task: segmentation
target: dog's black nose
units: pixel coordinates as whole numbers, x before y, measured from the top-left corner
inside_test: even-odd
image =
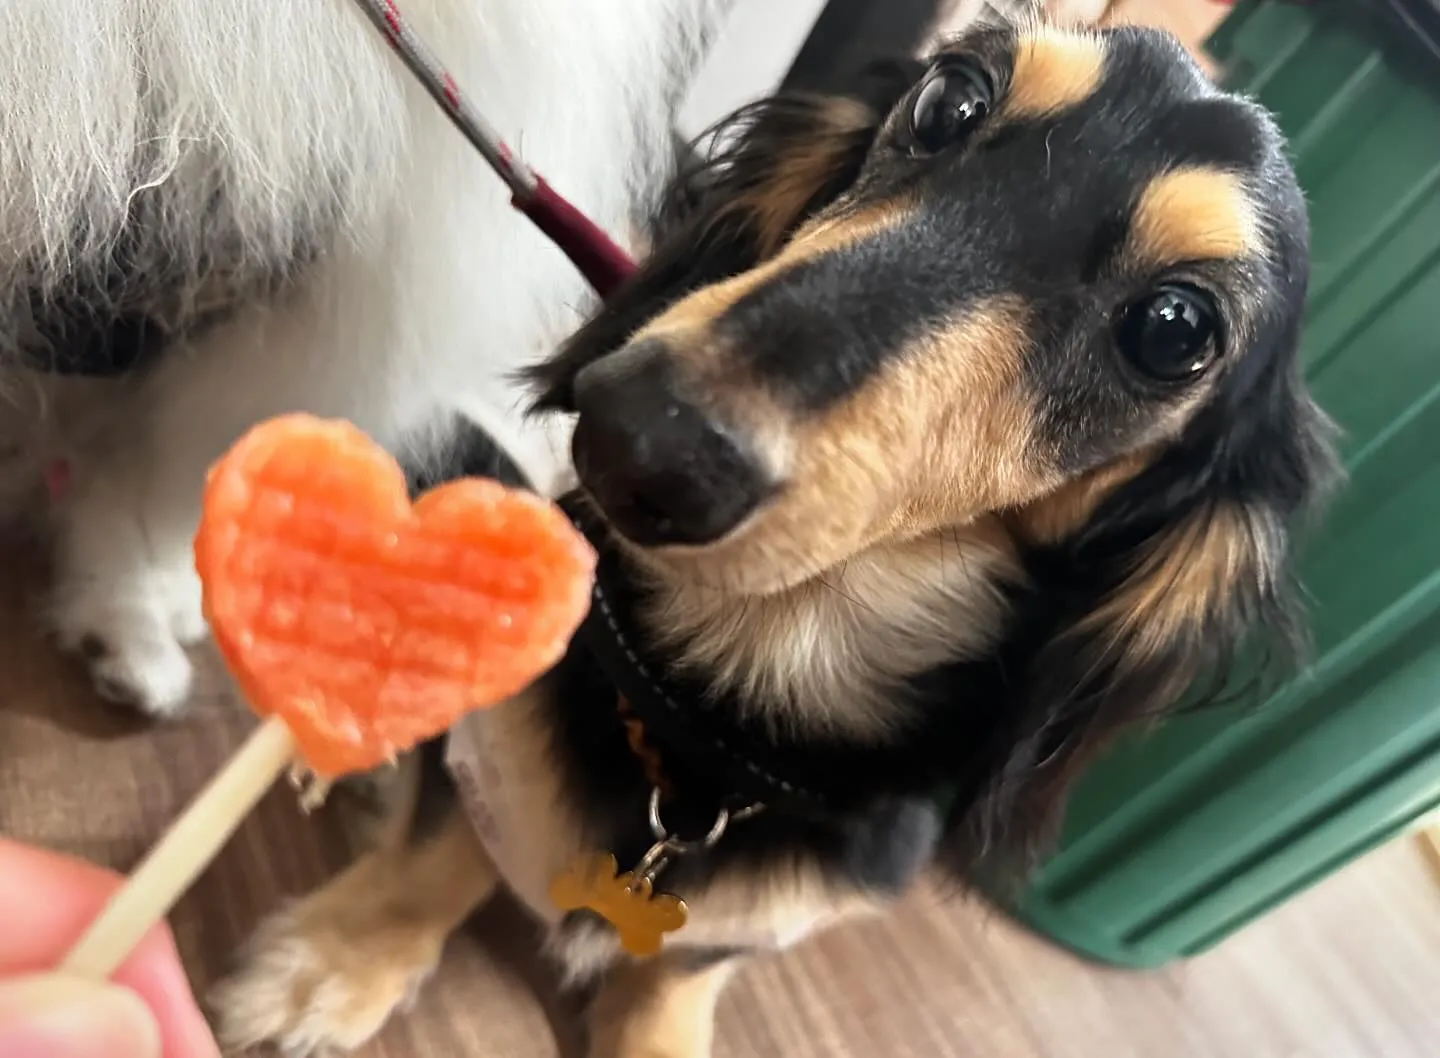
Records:
[[[578,417],[571,450],[579,477],[614,527],[635,543],[647,546],[710,543],[732,530],[762,502],[769,490],[767,474],[734,433],[680,394],[673,365],[656,341],[624,349],[585,368],[575,379],[574,397]]]

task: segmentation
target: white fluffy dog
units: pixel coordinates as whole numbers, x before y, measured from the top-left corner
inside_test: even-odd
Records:
[[[74,474],[57,515],[57,580],[49,612],[62,643],[85,654],[100,693],[160,716],[185,702],[192,672],[183,647],[204,634],[189,548],[206,466],[251,423],[291,409],[350,419],[390,448],[423,459],[444,445],[446,424],[464,412],[490,431],[543,485],[562,463],[561,439],[524,425],[512,374],[578,321],[589,294],[569,262],[509,206],[504,188],[348,0],[49,0],[0,6],[0,237],[0,418],[12,439],[11,461],[69,457]],[[684,84],[728,0],[404,0],[400,8],[503,135],[563,193],[610,231],[623,236],[672,161],[671,121]],[[108,381],[72,387],[14,365],[126,356],[144,351],[145,366]]]

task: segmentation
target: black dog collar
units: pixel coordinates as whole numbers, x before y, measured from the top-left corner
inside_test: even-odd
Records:
[[[599,558],[591,608],[577,635],[577,642],[588,650],[667,763],[667,776],[682,789],[691,778],[713,789],[727,791],[734,801],[811,814],[823,811],[829,799],[812,784],[796,778],[738,725],[739,705],[712,693],[703,682],[678,671],[648,640],[635,617],[644,594],[607,527],[582,496],[573,493],[561,499],[561,507],[592,544]]]

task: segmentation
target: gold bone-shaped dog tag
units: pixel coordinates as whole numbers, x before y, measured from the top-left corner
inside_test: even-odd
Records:
[[[687,921],[687,907],[680,898],[666,894],[654,894],[652,879],[620,872],[616,858],[607,852],[583,858],[553,880],[549,892],[552,903],[563,912],[587,910],[600,915],[615,928],[622,948],[629,954],[640,957],[655,955],[662,949],[665,935],[681,929]]]

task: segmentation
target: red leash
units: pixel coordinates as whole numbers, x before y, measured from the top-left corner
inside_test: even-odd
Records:
[[[464,135],[512,190],[512,205],[526,216],[565,253],[601,297],[607,297],[636,270],[633,260],[609,236],[520,160],[468,100],[428,46],[410,28],[393,0],[356,0],[357,4]]]

